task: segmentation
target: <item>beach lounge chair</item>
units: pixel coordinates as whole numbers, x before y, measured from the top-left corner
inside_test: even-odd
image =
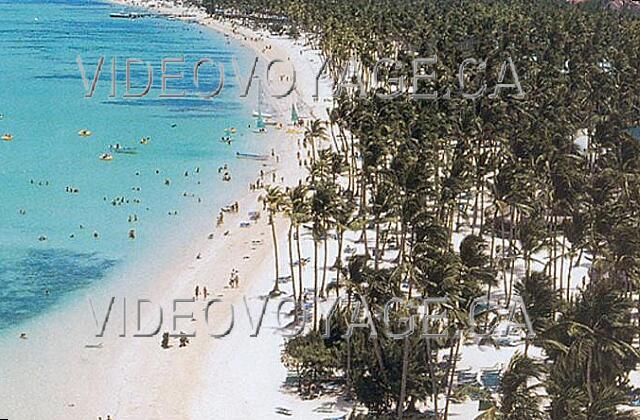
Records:
[[[496,392],[499,390],[500,386],[501,379],[501,375],[499,371],[486,370],[481,372],[480,381],[483,387],[484,388],[492,392]]]
[[[479,383],[477,377],[478,373],[473,371],[470,371],[466,372],[457,372],[457,385],[479,385]]]

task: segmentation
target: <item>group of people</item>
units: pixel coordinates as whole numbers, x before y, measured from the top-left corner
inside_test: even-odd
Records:
[[[206,286],[202,287],[202,290],[199,285],[196,285],[194,293],[195,294],[195,298],[197,301],[202,293],[203,299],[205,299],[206,300],[209,294],[209,293]]]
[[[229,283],[229,287],[231,288],[235,288],[239,287],[239,274],[238,270],[234,269],[232,269],[232,271],[230,275]]]
[[[262,179],[257,179],[255,183],[250,183],[249,188],[250,191],[257,191],[263,188],[264,186]]]
[[[162,337],[161,346],[163,349],[167,349],[171,347],[169,343],[170,336],[169,332],[164,332]],[[187,336],[185,335],[181,335],[180,338],[179,342],[179,346],[180,348],[185,347],[189,344],[189,340]],[[180,334],[184,334],[184,332],[180,332]]]

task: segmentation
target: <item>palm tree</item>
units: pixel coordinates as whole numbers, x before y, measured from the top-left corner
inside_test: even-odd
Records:
[[[278,244],[276,232],[276,226],[275,219],[278,213],[282,211],[285,207],[285,197],[279,187],[275,186],[268,186],[265,193],[260,198],[264,203],[268,212],[269,218],[268,222],[271,227],[274,253],[275,271],[275,282],[271,294],[280,294],[279,283],[279,265]]]
[[[301,184],[287,191],[287,214],[290,220],[289,242],[290,266],[292,281],[294,281],[293,268],[293,262],[291,238],[292,234],[295,236],[296,244],[298,267],[298,294],[297,298],[294,291],[294,298],[301,302],[303,294],[303,261],[300,244],[301,239],[300,226],[310,218],[310,210],[307,196],[308,188]]]
[[[561,292],[553,289],[552,282],[549,276],[541,272],[534,272],[528,274],[515,285],[515,288],[524,303],[525,308],[530,319],[535,333],[539,335],[548,329],[553,324],[553,314],[560,308]],[[524,355],[527,356],[530,340],[528,336],[525,343],[525,350]]]
[[[634,100],[639,96],[640,28],[635,20],[624,15],[584,10],[556,2],[507,1],[453,2],[426,0],[396,2],[355,0],[349,2],[220,0],[218,6],[288,17],[290,29],[309,34],[309,45],[330,60],[329,73],[336,80],[351,60],[354,78],[362,80],[369,95],[361,99],[348,92],[334,97],[330,120],[334,154],[317,145],[326,135],[323,122],[310,122],[304,142],[312,148],[310,209],[290,225],[290,235],[303,221],[312,221],[314,242],[314,282],[317,296],[325,291],[318,278],[320,240],[325,247],[325,280],[327,235],[335,223],[340,258],[344,230],[359,229],[366,244],[369,225],[376,229],[375,261],[368,262],[369,247],[359,259],[362,283],[350,271],[346,282],[349,298],[354,290],[376,298],[399,285],[404,274],[423,297],[448,292],[462,308],[474,293],[491,293],[493,269],[502,263],[504,288],[508,301],[514,285],[525,301],[554,369],[544,375],[552,417],[626,418],[616,406],[625,400],[625,375],[636,358],[627,347],[636,330],[629,330],[628,309],[640,278],[640,245],[637,239],[640,192],[640,143],[630,135],[629,128],[640,125]],[[427,395],[438,393],[435,386],[427,387],[436,375],[414,364],[433,358],[415,355],[410,341],[411,357],[405,357],[404,343],[386,343],[379,339],[369,348],[366,341],[356,337],[347,343],[349,385],[362,403],[381,416],[424,404]],[[484,95],[470,101],[461,99],[452,88],[450,99],[437,101],[381,100],[371,93],[392,89],[387,82],[373,80],[377,59],[392,56],[404,65],[384,74],[412,78],[412,60],[442,51],[453,53],[438,57],[436,89],[442,99],[445,86],[456,85],[461,57],[488,57],[487,66],[496,66],[507,52],[517,68],[527,101]],[[529,372],[524,361],[512,364],[513,377],[505,382],[503,403],[492,412],[497,415],[538,417],[528,384]],[[575,295],[576,301],[560,306],[554,290],[566,288],[567,302],[572,279],[563,277],[566,248],[571,266],[585,260],[592,265],[589,288]],[[498,84],[499,72],[486,69],[463,73],[466,91]],[[394,227],[401,247],[395,260],[381,265],[380,256]],[[454,232],[469,223],[477,240],[469,239],[459,254],[453,250]],[[489,242],[488,263],[473,264],[474,252]],[[342,199],[352,200],[356,223],[341,215]],[[491,241],[487,241],[487,201],[495,204]],[[587,148],[581,156],[576,149],[575,133],[587,132]],[[443,343],[452,356],[462,346],[458,340]],[[455,366],[451,364],[445,381],[450,395]],[[327,205],[332,191],[342,196],[337,204]],[[496,237],[501,242],[502,256],[494,259]],[[348,178],[344,192],[341,163],[346,163]],[[609,292],[596,291],[599,283],[611,283]],[[536,262],[541,254],[546,273],[539,273]],[[461,205],[467,197],[472,207],[470,216]],[[467,37],[478,40],[460,50]],[[408,82],[399,93],[410,93],[413,88]],[[515,276],[522,260],[525,275]],[[324,346],[314,340],[317,350],[324,355]],[[299,270],[299,290],[302,294],[302,274]],[[336,361],[335,372],[346,370]],[[338,288],[342,264],[338,261]],[[269,23],[254,23],[269,30]]]
[[[335,287],[336,293],[336,297],[338,297],[340,293],[340,279],[343,269],[343,265],[342,261],[343,255],[343,248],[345,232],[354,226],[355,221],[353,217],[355,206],[350,195],[351,194],[342,194],[338,193],[335,198],[335,205],[333,213],[337,239],[337,254],[335,266],[336,268],[336,283]]]
[[[323,121],[316,119],[310,121],[305,130],[304,137],[304,142],[305,146],[310,144],[312,151],[312,163],[315,162],[316,156],[316,142],[328,139],[325,123]]]
[[[547,391],[552,398],[551,409],[552,417],[568,416],[577,411],[587,413],[587,418],[600,418],[602,412],[608,413],[607,418],[618,418],[618,403],[626,398],[623,387],[619,385],[628,372],[640,359],[640,354],[631,344],[632,339],[638,332],[638,328],[629,323],[632,305],[610,280],[603,278],[598,281],[590,283],[575,304],[571,306],[555,325],[551,326],[544,334],[544,347],[554,367],[546,381]]]
[[[311,213],[313,224],[314,256],[314,286],[316,297],[325,298],[325,287],[327,267],[328,239],[329,232],[333,210],[333,204],[335,200],[335,193],[331,185],[322,180],[317,179],[313,187],[313,194],[311,200]],[[321,240],[324,245],[324,258],[322,283],[318,290],[318,244]]]
[[[540,388],[542,385],[540,381],[543,377],[543,369],[540,363],[537,363],[531,359],[518,353],[512,357],[507,370],[502,377],[500,389],[502,394],[500,408],[501,418],[507,420],[519,420],[523,419],[532,420],[543,420],[549,418],[542,409],[542,397],[536,392],[536,388]],[[532,379],[537,382],[532,384]]]

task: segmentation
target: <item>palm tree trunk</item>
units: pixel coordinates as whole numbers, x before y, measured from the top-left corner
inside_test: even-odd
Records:
[[[461,338],[459,336],[457,339],[456,349],[453,358],[450,380],[448,386],[445,404],[444,419],[448,419],[448,412],[450,400],[450,396],[451,396],[454,379],[455,371],[457,363],[457,359],[459,352]]]
[[[398,408],[397,418],[402,420],[404,409],[404,403],[406,392],[407,373],[408,367],[409,351],[409,338],[408,336],[404,338],[403,354],[402,363],[402,372],[401,383],[400,396],[398,402]]]
[[[320,297],[323,298],[325,297],[326,277],[327,271],[328,249],[327,242],[328,244],[327,238],[328,232],[325,232],[325,234],[323,242],[323,267],[322,282],[320,290]]]
[[[402,263],[404,256],[405,252],[406,240],[406,227],[405,223],[400,224],[402,225],[400,237],[400,241],[398,241],[399,245],[399,249],[398,256],[396,262],[397,263]]]
[[[501,249],[502,257],[502,264],[503,284],[504,290],[505,296],[507,292],[506,257],[506,246],[505,235],[506,237],[505,226],[504,215],[501,215],[501,241],[502,245]]]
[[[564,261],[566,253],[566,237],[563,231],[562,243],[561,248],[562,246],[560,257],[560,273],[559,278],[560,292],[560,296],[562,296],[563,289],[563,285],[564,273],[563,275],[564,267]]]
[[[292,238],[293,226],[292,222],[289,227],[288,234],[288,250],[289,258],[290,272],[292,287],[292,293],[294,300],[297,300],[297,295],[294,271],[293,256]]]
[[[275,282],[274,287],[271,293],[279,293],[279,262],[278,247],[276,234],[275,221],[273,216],[270,216],[271,229],[274,249],[275,267]]]
[[[336,285],[336,297],[339,297],[340,283],[340,278],[342,270],[342,252],[344,237],[344,229],[339,228],[338,235],[338,241],[337,239],[338,245],[337,262]]]
[[[566,301],[568,302],[570,297],[571,281],[572,274],[573,264],[574,255],[572,251],[570,251],[569,260],[569,270],[567,276],[567,280]]]
[[[375,227],[375,237],[374,258],[374,270],[378,270],[379,265],[380,249],[379,251],[380,235],[380,224],[378,219],[376,216]]]
[[[314,244],[314,303],[313,301],[314,309],[314,317],[313,322],[314,328],[317,332],[318,324],[317,314],[318,294],[318,249],[317,238],[314,236],[313,240]]]
[[[298,263],[298,277],[299,287],[298,286],[299,293],[299,297],[298,299],[301,303],[303,295],[303,277],[302,260],[300,244],[300,236],[299,225],[296,225],[296,243]]]
[[[431,380],[432,390],[434,402],[434,411],[437,416],[438,410],[438,397],[439,393],[437,381],[433,365],[432,353],[431,344],[431,340],[427,338],[425,341],[426,342],[427,362],[429,373]],[[431,313],[431,308],[428,308],[429,314]]]
[[[504,291],[507,293],[506,306],[507,308],[510,303],[513,281],[514,281],[515,263],[516,259],[515,250],[515,207],[512,207],[512,212],[510,216],[510,223],[509,242],[511,250],[511,260],[509,278],[509,289]]]
[[[472,227],[471,225],[472,230],[471,233],[474,234],[477,221],[478,205],[479,193],[480,195],[479,190],[476,185],[476,192],[474,200],[473,210]]]
[[[347,349],[347,367],[346,371],[347,381],[348,390],[352,389],[351,388],[351,345],[350,338],[348,335],[346,339]]]
[[[480,222],[479,233],[481,236],[483,231],[484,225],[484,193],[485,185],[483,177],[481,177],[480,194]]]
[[[586,389],[589,399],[589,408],[593,404],[594,400],[592,385],[591,373],[593,360],[593,349],[589,347],[588,354],[586,372]]]

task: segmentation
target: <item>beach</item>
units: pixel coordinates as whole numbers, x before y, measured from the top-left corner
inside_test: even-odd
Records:
[[[640,410],[640,241],[640,124],[634,102],[640,91],[632,66],[640,62],[638,16],[629,2],[436,1],[352,2],[137,0],[0,0],[0,76],[0,383],[0,419],[298,419],[343,420],[354,418],[459,419],[635,418]]]
[[[251,338],[253,328],[246,315],[245,298],[253,315],[254,328],[261,307],[260,298],[272,289],[274,277],[271,230],[265,213],[248,227],[240,227],[240,222],[247,221],[247,211],[262,211],[258,198],[263,191],[249,191],[233,199],[239,203],[239,213],[225,213],[223,225],[203,231],[185,241],[185,246],[157,255],[153,271],[136,272],[135,267],[123,277],[111,283],[93,286],[89,297],[49,314],[36,325],[27,323],[23,328],[27,338],[8,337],[2,342],[11,355],[4,365],[0,393],[13,396],[0,404],[0,413],[11,418],[95,418],[109,414],[115,419],[211,418],[211,412],[224,413],[224,419],[240,419],[259,414],[260,418],[281,417],[276,411],[279,402],[304,418],[314,418],[313,410],[325,402],[300,403],[295,396],[282,393],[280,387],[286,376],[286,370],[279,362],[282,337],[277,328],[276,305],[269,306],[260,335]],[[324,107],[313,104],[312,91],[303,91],[314,79],[306,52],[301,55],[291,41],[279,39],[272,43],[247,29],[233,30],[230,25],[206,19],[200,23],[238,40],[266,60],[292,58],[298,71],[297,95],[307,105],[310,117],[326,118]],[[278,185],[293,186],[305,175],[296,157],[300,135],[286,134],[284,130],[271,130],[265,136],[278,162],[271,161],[265,167],[265,184],[270,184],[273,170]],[[178,338],[172,338],[168,349],[160,348],[161,332],[172,331],[173,299],[192,299],[195,286],[206,287],[211,296],[224,300],[210,310],[211,325],[206,324],[204,314],[205,304],[202,297],[193,304],[181,303],[175,313],[193,314],[193,319],[179,319],[177,330],[198,332],[186,347],[180,349]],[[153,331],[158,321],[158,306],[163,308],[163,325],[153,337],[135,337],[137,299],[147,299],[153,303],[143,307],[140,322],[143,331]],[[224,338],[214,339],[207,333],[228,321],[228,304],[234,304],[236,322],[232,332]],[[97,325],[92,314],[102,323],[112,296],[115,302],[104,337],[96,337]],[[281,116],[286,126],[291,102],[273,100],[270,104]],[[279,216],[276,221],[281,250],[286,249],[287,222]],[[239,288],[229,288],[229,275],[234,268],[239,274]],[[124,298],[126,302],[126,338],[122,336]],[[286,272],[285,259],[281,253],[281,272]],[[289,293],[290,284],[284,283],[281,287]],[[315,417],[322,418],[327,413],[315,413]]]

